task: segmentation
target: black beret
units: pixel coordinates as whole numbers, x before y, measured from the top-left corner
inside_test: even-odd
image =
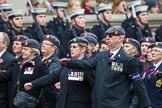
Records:
[[[154,42],[155,44],[155,39],[154,39],[151,37],[145,37],[140,40],[140,44],[144,42],[148,42],[153,44]]]
[[[34,48],[40,50],[40,46],[39,42],[33,39],[29,39],[24,41],[23,40],[22,46],[27,47]]]
[[[162,50],[162,42],[154,42],[156,43],[152,44],[152,48],[155,47],[161,48]]]
[[[125,30],[120,26],[113,26],[109,28],[108,28],[105,33],[105,34],[110,35],[118,36],[123,35],[125,35]]]
[[[44,40],[48,40],[49,41],[58,47],[60,46],[60,42],[58,38],[56,36],[50,35],[45,35],[44,38]]]
[[[30,38],[26,37],[28,36],[22,35],[18,35],[14,37],[13,40],[14,41],[18,41],[22,42]]]
[[[88,45],[89,44],[88,40],[83,37],[78,37],[71,39],[69,42],[69,44],[74,43],[84,43]]]
[[[141,50],[140,47],[140,43],[136,40],[132,38],[125,38],[124,43],[124,44],[127,43],[132,45],[137,48],[137,49],[140,54]]]
[[[97,36],[94,34],[89,32],[85,32],[81,34],[80,37],[83,37],[88,40],[89,43],[92,43],[96,45],[97,43]]]

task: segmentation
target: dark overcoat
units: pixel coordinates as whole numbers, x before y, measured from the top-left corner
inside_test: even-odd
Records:
[[[128,108],[129,106],[129,91],[131,82],[133,82],[135,90],[138,96],[141,103],[141,107],[148,106],[149,102],[145,87],[143,82],[140,78],[140,76],[138,72],[138,64],[135,58],[130,56],[124,52],[123,48],[121,48],[118,53],[117,53],[113,59],[109,59],[108,55],[110,54],[110,51],[105,51],[101,52],[95,57],[89,60],[71,60],[70,64],[69,65],[70,68],[80,69],[89,70],[96,70],[95,80],[94,91],[93,104],[93,108]]]

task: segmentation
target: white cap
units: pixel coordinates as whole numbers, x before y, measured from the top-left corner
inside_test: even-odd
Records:
[[[108,11],[108,10],[112,11],[112,8],[113,4],[109,4],[102,6],[98,7],[98,12]]]
[[[142,5],[142,1],[140,0],[136,0],[128,3],[128,6],[129,10],[132,6],[136,7]]]
[[[135,12],[138,13],[147,12],[148,10],[148,6],[146,5],[142,5],[144,6],[139,6],[135,8]]]
[[[80,15],[84,15],[84,11],[86,10],[83,9],[79,9],[71,11],[68,15],[69,15],[71,19],[75,17]]]
[[[32,12],[34,14],[41,14],[42,13],[46,14],[46,10],[48,9],[45,8],[34,8]]]
[[[52,2],[52,6],[55,7],[59,7],[66,8],[68,6],[68,2]]]
[[[14,5],[11,4],[2,4],[1,6],[0,4],[0,9],[5,10],[12,10],[12,6]]]
[[[7,12],[8,17],[10,18],[10,17],[23,16],[23,11],[21,10],[15,10]]]

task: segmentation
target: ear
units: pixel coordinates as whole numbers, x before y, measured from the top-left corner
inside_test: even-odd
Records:
[[[139,21],[139,16],[137,16],[136,19],[136,21]]]
[[[71,22],[74,26],[75,24],[75,22],[73,18],[71,21]]]
[[[82,53],[85,53],[86,52],[86,48],[84,47],[82,47],[81,50]]]
[[[9,23],[13,24],[11,23],[13,23],[11,18],[10,20],[9,18]]]

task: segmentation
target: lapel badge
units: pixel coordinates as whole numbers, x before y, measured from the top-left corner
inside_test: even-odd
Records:
[[[156,87],[161,87],[162,83],[161,79],[160,79],[156,81]]]
[[[2,64],[4,62],[2,58],[0,60],[0,64]]]
[[[50,64],[51,60],[51,59],[49,59],[48,61]]]

